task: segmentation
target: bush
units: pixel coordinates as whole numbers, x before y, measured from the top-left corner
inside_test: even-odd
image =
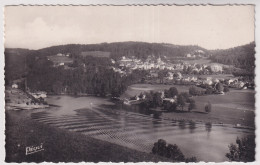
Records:
[[[189,104],[190,102],[188,109],[190,112],[191,110],[196,108],[195,100],[191,99],[189,99]]]
[[[155,154],[166,157],[171,159],[175,162],[197,162],[197,161],[196,157],[187,158],[186,159],[184,155],[176,144],[172,145],[173,144],[168,144],[168,147],[166,141],[162,139],[159,139],[158,142],[154,143],[154,146],[152,150],[152,153]]]
[[[207,88],[205,92],[205,94],[213,94],[214,90],[211,88]]]
[[[228,87],[224,87],[224,91],[223,89],[224,92],[229,92],[229,88]]]
[[[230,152],[226,154],[226,157],[231,161],[246,162],[250,162],[255,161],[255,146],[256,148],[255,140],[255,136],[246,136],[248,137],[240,138],[242,139],[238,138],[237,137],[236,144],[233,144],[233,143],[229,145],[229,150]]]
[[[191,86],[189,89],[189,94],[195,96],[199,96],[204,94],[204,91],[202,90],[197,89],[195,86]]]
[[[208,103],[205,107],[205,112],[209,113],[210,111],[211,113],[211,103],[209,101]]]
[[[158,142],[154,143],[154,146],[152,150],[152,153],[155,154],[162,156],[165,156],[166,154],[166,141],[162,139],[159,139]]]
[[[172,145],[173,144],[169,144],[166,149],[166,156],[167,158],[171,158],[172,160],[180,162],[181,161],[185,160],[185,158],[183,154],[179,148],[176,144]]]
[[[175,111],[177,107],[177,104],[176,103],[172,103],[167,101],[168,102],[165,102],[163,103],[164,109],[170,112]]]

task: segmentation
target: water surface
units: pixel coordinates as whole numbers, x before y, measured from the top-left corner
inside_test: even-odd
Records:
[[[47,103],[58,105],[58,107],[52,107],[45,111],[32,113],[31,117],[36,120],[60,128],[81,133],[94,138],[110,142],[144,152],[150,153],[155,142],[159,139],[163,139],[167,141],[167,143],[178,145],[186,157],[195,156],[201,161],[208,161],[217,162],[228,161],[224,154],[228,152],[228,145],[235,142],[236,138],[255,133],[251,130],[233,128],[231,125],[213,125],[209,123],[200,123],[180,121],[172,121],[152,118],[152,116],[139,113],[130,112],[129,110],[117,110],[109,108],[104,108],[114,104],[107,99],[94,97],[82,97],[60,96],[52,96],[47,98]]]

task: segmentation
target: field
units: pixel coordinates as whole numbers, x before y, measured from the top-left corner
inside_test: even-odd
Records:
[[[196,64],[194,63],[199,64],[208,64],[212,61],[211,60],[205,59],[197,59],[195,60],[184,60],[185,62],[191,64]]]
[[[180,113],[164,113],[161,117],[178,120],[189,120],[207,122],[218,123],[222,123],[235,125],[239,124],[243,126],[255,127],[254,119],[255,117],[255,92],[252,90],[240,90],[230,89],[230,92],[223,95],[213,95],[199,96],[193,97],[196,103],[196,108],[190,113],[186,113],[187,111]],[[139,94],[142,92],[148,92],[152,90],[157,91],[161,91],[165,89],[168,89],[173,86],[177,88],[179,92],[188,92],[190,86],[174,85],[162,85],[140,84],[135,84],[128,87],[127,91],[120,98],[128,98]],[[205,113],[205,106],[209,101],[212,105],[212,111],[209,113]]]
[[[191,60],[184,60],[184,62],[191,64],[202,64],[211,65],[215,64],[225,67],[230,67],[230,65],[220,64],[222,63],[211,62],[211,60],[203,58],[199,59]]]
[[[81,56],[86,57],[86,56],[101,57],[110,57],[110,52],[100,51],[84,51],[86,52],[81,52]]]
[[[48,60],[49,59],[54,63],[72,63],[73,61],[73,59],[65,56],[48,56]]]
[[[235,77],[231,74],[214,74],[216,75],[212,74],[214,75],[201,75],[198,77],[205,78],[210,77],[220,79],[228,79],[233,78]]]
[[[177,88],[179,92],[188,92],[189,88],[189,86],[179,85],[166,85],[158,84],[154,85],[150,84],[135,84],[130,86],[129,86],[126,92],[122,95],[121,94],[121,98],[127,98],[132,97],[138,95],[142,92],[142,93],[146,92],[155,91],[162,91],[166,89],[168,89],[173,86]]]
[[[209,101],[212,105],[212,112],[207,116],[210,118],[214,121],[220,121],[223,123],[228,123],[236,125],[238,124],[247,126],[254,127],[255,107],[255,97],[254,99],[255,92],[251,90],[231,90],[230,92],[225,94],[226,95],[212,95],[206,96],[194,97],[197,106],[196,111],[203,112],[205,108],[205,104]]]

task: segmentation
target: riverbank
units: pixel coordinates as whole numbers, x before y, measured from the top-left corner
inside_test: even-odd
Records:
[[[11,88],[7,87],[5,90],[5,110],[25,110],[40,109],[47,108],[50,106],[45,102],[35,98],[31,95],[26,92],[22,91],[21,89]]]
[[[144,153],[114,144],[91,138],[76,132],[71,132],[53,127],[30,119],[30,110],[28,111],[6,111],[6,132],[5,130],[6,138],[6,162],[44,162],[42,161],[51,162],[82,162],[80,161],[89,162],[156,162],[160,161],[167,162],[171,160],[151,154]],[[39,145],[43,144],[43,150],[33,154],[25,155],[26,147]]]

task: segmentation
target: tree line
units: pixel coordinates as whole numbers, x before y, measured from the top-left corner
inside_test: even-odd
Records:
[[[190,111],[195,108],[196,108],[195,100],[191,98],[189,94],[187,92],[183,92],[179,93],[176,87],[171,87],[170,89],[166,90],[165,89],[163,93],[161,92],[157,92],[151,91],[148,93],[141,93],[139,96],[141,99],[144,94],[146,96],[144,100],[141,104],[141,107],[147,110],[151,110],[149,109],[154,108],[160,107],[170,112],[176,111],[177,110],[181,110],[177,108],[180,107],[182,111],[183,111],[186,104],[188,104],[188,111]],[[164,100],[164,98],[166,98],[169,100]]]
[[[216,62],[224,64],[231,65],[236,66],[234,67],[245,69],[252,72],[254,70],[255,66],[255,42],[250,42],[252,43],[241,46],[236,47],[228,49],[220,50],[216,50],[209,52],[212,54],[210,58],[213,62]]]
[[[115,97],[119,96],[126,90],[128,86],[139,81],[146,73],[142,71],[137,70],[126,76],[123,76],[118,73],[113,71],[109,66],[107,60],[103,58],[88,57],[84,58],[86,59],[78,60],[82,62],[76,68],[68,69],[64,69],[64,66],[57,67],[53,67],[53,63],[46,58],[45,56],[34,61],[27,66],[29,66],[27,78],[27,84],[30,90],[40,90],[55,94],[59,94],[63,93],[76,95],[81,94],[91,94],[99,96],[104,96],[111,95]]]

